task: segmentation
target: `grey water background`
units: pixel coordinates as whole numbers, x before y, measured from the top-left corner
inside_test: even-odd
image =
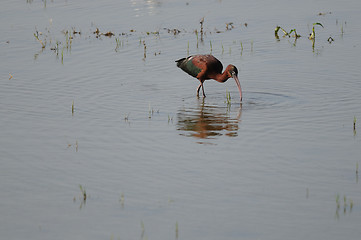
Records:
[[[357,170],[361,155],[359,122],[361,118],[360,1],[233,1],[177,1],[173,0],[155,1],[89,1],[2,1],[0,11],[0,234],[3,239],[304,239],[360,239],[361,196]],[[237,98],[237,87],[232,79],[223,84],[212,81],[205,81],[206,99],[196,97],[197,81],[177,68],[174,61],[187,54],[214,54],[225,66],[230,63],[237,66],[244,95],[242,105]],[[277,24],[287,30],[296,29],[301,38],[275,37],[274,30]],[[325,27],[315,26],[316,35],[315,46],[307,37],[316,21]],[[101,33],[113,32],[114,36],[95,35],[97,27]],[[232,104],[226,104],[226,91],[231,92]],[[203,35],[201,41],[200,21],[204,16]],[[86,190],[87,197],[84,201],[79,185]],[[46,45],[44,49],[34,34]],[[357,120],[355,131],[353,127],[354,116]]]

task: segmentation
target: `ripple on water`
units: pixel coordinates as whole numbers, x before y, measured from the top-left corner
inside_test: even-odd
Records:
[[[242,106],[243,109],[260,109],[278,107],[292,106],[296,104],[297,104],[297,100],[295,97],[288,95],[278,93],[264,92],[245,92],[244,97],[245,100],[243,101]]]
[[[277,108],[296,105],[296,98],[283,94],[264,92],[245,92],[242,104],[236,101],[227,105],[225,96],[222,93],[210,95],[206,98],[196,98],[193,96],[188,96],[182,100],[184,100],[184,104],[182,108],[177,111],[177,130],[181,131],[180,135],[191,137],[198,139],[214,139],[221,136],[237,137],[240,126],[242,114],[245,111]]]

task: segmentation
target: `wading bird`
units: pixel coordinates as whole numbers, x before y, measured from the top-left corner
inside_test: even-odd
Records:
[[[190,75],[196,78],[201,82],[197,89],[197,96],[199,96],[199,91],[202,86],[203,98],[205,95],[203,83],[205,80],[212,79],[222,83],[226,82],[230,78],[234,78],[239,90],[240,97],[240,101],[242,101],[242,92],[240,83],[238,77],[238,72],[237,68],[233,65],[228,65],[224,72],[222,73],[223,68],[222,64],[218,59],[211,55],[195,55],[191,56],[177,60],[177,66]]]

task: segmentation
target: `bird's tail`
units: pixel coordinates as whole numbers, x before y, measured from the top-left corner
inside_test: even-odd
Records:
[[[182,63],[187,59],[185,58],[184,58],[174,61],[177,62],[177,67],[180,67]]]

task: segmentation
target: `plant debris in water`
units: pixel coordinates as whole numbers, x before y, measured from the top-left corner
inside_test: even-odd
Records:
[[[74,115],[74,99],[72,102],[72,106],[71,111],[72,109],[72,115]]]
[[[181,31],[179,29],[173,28],[175,29],[164,28],[167,32],[174,35],[178,35]],[[156,33],[159,35],[159,32]]]
[[[113,32],[109,31],[105,33],[101,33],[99,29],[100,28],[96,28],[96,30],[92,33],[96,35],[96,38],[98,38],[103,35],[107,37],[111,37],[115,35]]]
[[[228,22],[230,23],[226,23],[226,30],[232,30],[234,27],[233,22]]]
[[[332,12],[320,12],[316,15],[320,16],[324,16],[328,14],[332,14]]]
[[[343,198],[343,212],[345,216],[347,213],[347,211],[350,215],[353,209],[354,203],[352,199],[350,198],[347,199],[346,195],[344,195]],[[336,196],[336,211],[335,215],[336,219],[340,219],[339,212],[341,208],[341,203],[340,196],[339,192]]]
[[[87,196],[85,188],[80,184],[79,187],[82,194],[82,200],[85,202],[87,198]]]
[[[42,35],[41,31],[40,34],[36,29],[36,33],[34,33],[34,36],[38,42],[42,45],[42,48],[45,48],[46,46],[46,45],[43,41],[39,39],[39,35]]]

